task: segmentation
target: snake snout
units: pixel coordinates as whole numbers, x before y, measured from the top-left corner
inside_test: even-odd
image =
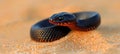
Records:
[[[49,18],[50,21],[53,21],[53,19]]]

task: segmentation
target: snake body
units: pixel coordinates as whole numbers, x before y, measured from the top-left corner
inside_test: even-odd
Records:
[[[31,37],[31,39],[36,41],[39,42],[51,42],[59,39],[63,37],[69,33],[70,31],[70,29],[68,27],[56,26],[52,24],[50,24],[48,20],[50,19],[46,19],[44,20],[43,20],[39,22],[32,26],[30,33]]]
[[[99,26],[101,21],[100,16],[97,12],[93,12],[87,11],[88,12],[83,12],[71,13],[63,12],[54,14],[50,17],[47,19],[41,21],[32,26],[30,33],[31,34],[31,38],[36,41],[41,42],[50,42],[60,39],[64,37],[72,30],[72,31],[74,30],[87,31],[94,30]]]

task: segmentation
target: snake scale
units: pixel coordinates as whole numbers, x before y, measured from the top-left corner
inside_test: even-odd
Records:
[[[70,13],[66,12],[62,12],[53,14],[52,16],[48,18],[38,22],[32,26],[30,31],[31,39],[36,41],[39,42],[52,42],[60,39],[64,37],[71,31],[77,30],[82,31],[89,31],[94,30],[100,25],[101,19],[99,18],[101,18],[99,13],[92,11],[84,11],[82,12]]]

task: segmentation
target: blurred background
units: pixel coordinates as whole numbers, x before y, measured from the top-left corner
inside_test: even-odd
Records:
[[[21,43],[23,45],[24,40],[30,40],[30,34],[29,34],[31,26],[37,22],[41,20],[45,19],[51,16],[52,14],[60,12],[70,12],[70,13],[82,11],[95,11],[99,13],[100,13],[101,17],[101,21],[102,21],[100,26],[97,30],[103,37],[108,38],[109,38],[110,42],[115,42],[113,43],[120,44],[120,6],[120,1],[118,0],[90,0],[92,1],[84,0],[0,0],[0,54],[8,54],[6,53],[11,52],[11,54],[17,52],[14,50],[23,50],[15,48],[18,47]],[[25,43],[29,44],[33,43],[31,41],[26,41]],[[120,52],[119,52],[114,51],[116,52],[111,52],[111,54],[113,53],[117,54],[118,53],[119,54]],[[120,45],[119,46],[119,48],[116,49],[119,51],[120,49]],[[10,48],[12,47],[15,49]],[[14,46],[15,46],[17,47],[13,47]],[[50,54],[49,52],[48,54]]]

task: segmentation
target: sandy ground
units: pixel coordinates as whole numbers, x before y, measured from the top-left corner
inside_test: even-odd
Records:
[[[120,15],[120,1],[118,0],[90,0],[92,1],[84,0],[56,0],[58,1],[50,0],[19,0],[21,1],[13,0],[0,0],[0,54],[120,54]],[[101,24],[97,30],[93,31],[85,32],[77,31],[73,31],[69,33],[66,37],[54,42],[49,43],[45,43],[35,42],[30,39],[30,30],[31,26],[37,22],[50,16],[54,13],[60,12],[64,12],[63,11],[71,12],[86,11],[96,11],[100,13],[102,21]]]

